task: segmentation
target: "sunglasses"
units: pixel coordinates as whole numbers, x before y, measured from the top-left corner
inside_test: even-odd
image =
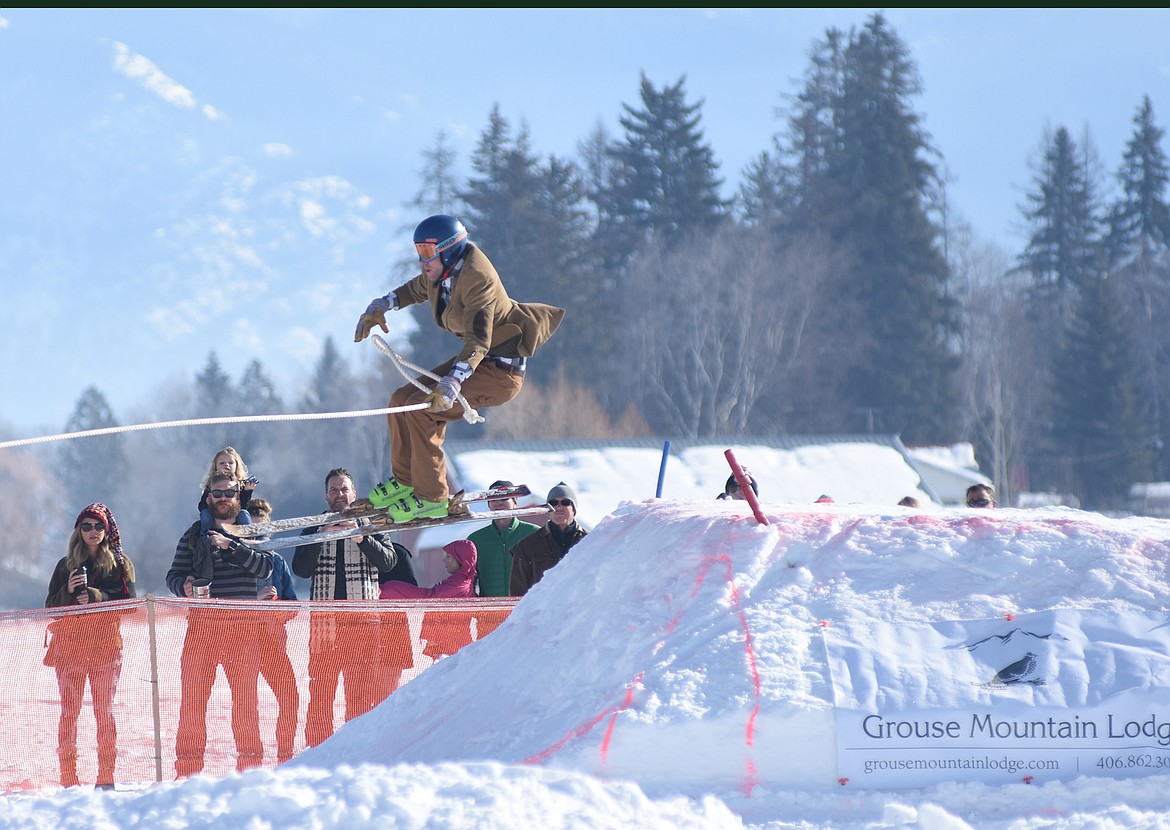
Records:
[[[100,523],[86,522],[82,522],[79,526],[82,532],[105,531],[106,529],[104,525]]]
[[[970,500],[967,502],[967,506],[972,507],[988,507],[991,505],[991,501],[988,499],[979,499],[977,500]]]
[[[573,502],[568,499],[552,499],[548,501],[549,505],[554,507],[559,506],[573,506]]]
[[[229,499],[237,497],[239,493],[239,489],[211,489],[209,492],[212,497],[219,499]]]

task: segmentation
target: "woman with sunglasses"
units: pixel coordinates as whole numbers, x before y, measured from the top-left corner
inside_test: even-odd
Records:
[[[428,409],[389,414],[392,478],[372,490],[368,500],[374,507],[387,508],[393,522],[447,516],[449,493],[442,445],[447,423],[463,417],[465,405],[478,409],[500,405],[514,399],[521,389],[527,360],[556,331],[566,311],[540,303],[519,303],[509,297],[492,262],[469,238],[463,223],[453,216],[443,214],[427,217],[417,226],[413,239],[422,272],[390,293],[373,300],[358,321],[354,342],[365,340],[376,326],[388,333],[385,312],[428,302],[434,323],[463,341],[458,354],[431,370],[439,379],[419,378],[424,390],[410,382],[392,393],[390,407],[427,403]]]
[[[56,670],[61,701],[58,738],[61,786],[77,786],[77,724],[87,680],[90,686],[96,728],[98,763],[96,787],[113,789],[118,738],[112,705],[121,670],[122,646],[119,612],[75,614],[58,619],[49,626],[52,636],[44,662]],[[78,514],[65,557],[58,562],[49,583],[46,607],[69,607],[132,598],[136,595],[134,565],[122,550],[117,523],[107,505],[93,502]]]

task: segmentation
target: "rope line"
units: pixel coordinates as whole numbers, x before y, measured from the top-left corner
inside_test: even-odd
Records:
[[[110,427],[0,442],[0,449],[4,449],[88,437],[95,437],[124,433],[185,426],[220,425],[224,424],[339,419],[384,415],[429,409],[429,402],[399,406],[368,410],[335,412],[213,417]],[[375,346],[392,360],[399,371],[411,383],[421,390],[429,392],[429,388],[408,373],[407,369],[437,381],[439,377],[428,371],[410,363],[395,352],[376,332],[371,337]],[[461,393],[456,394],[464,410],[463,419],[473,424],[486,420],[472,408]]]
[[[296,413],[292,414],[214,417],[111,427],[1,442],[0,449],[86,437],[93,437],[123,433],[175,427],[260,422],[340,419],[389,414],[426,409],[428,404],[421,403],[370,410],[320,413]]]
[[[407,369],[437,381],[441,380],[440,377],[429,371],[407,361],[395,352],[379,334],[373,333],[370,337],[376,347],[392,360],[396,367],[406,380],[420,390],[428,393],[433,391],[410,374]],[[463,419],[472,424],[480,423],[487,420],[473,408],[469,404],[461,392],[457,392],[457,398],[464,410]]]

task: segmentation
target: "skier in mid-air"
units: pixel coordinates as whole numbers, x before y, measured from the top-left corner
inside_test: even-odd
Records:
[[[396,390],[390,398],[391,408],[427,402],[428,409],[388,414],[392,477],[372,490],[368,499],[375,507],[386,508],[393,522],[448,516],[449,492],[442,446],[447,423],[464,416],[460,394],[474,410],[503,404],[517,396],[522,387],[527,359],[556,331],[566,311],[542,303],[519,303],[509,297],[490,259],[469,239],[465,226],[454,216],[440,214],[427,217],[417,226],[413,238],[422,272],[385,296],[374,299],[360,317],[355,332],[355,342],[362,342],[377,325],[388,334],[385,312],[428,301],[436,324],[463,340],[459,354],[432,369],[439,380],[419,377],[426,390],[409,383]]]

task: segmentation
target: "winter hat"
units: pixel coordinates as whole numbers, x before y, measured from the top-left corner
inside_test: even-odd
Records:
[[[490,485],[488,489],[495,489],[503,487],[512,487],[514,486],[513,482],[506,480],[497,480]]]
[[[461,570],[472,570],[476,567],[477,561],[477,549],[474,543],[467,539],[460,539],[449,543],[443,547],[444,551],[449,554],[459,562],[461,566]]]
[[[729,495],[740,489],[734,472],[727,480],[725,487],[725,494]],[[743,471],[748,480],[753,493],[758,497],[759,493],[757,484],[754,478],[744,469]]]
[[[577,498],[574,490],[562,480],[549,491],[546,501],[550,502],[555,499],[568,499],[575,507],[577,502]]]
[[[101,522],[106,529],[106,541],[112,551],[119,560],[123,554],[120,539],[120,535],[116,521],[110,509],[102,503],[92,503],[82,510],[75,521],[75,529],[79,526],[84,519],[89,519]]]
[[[109,531],[108,521],[104,514],[99,512],[96,504],[87,507],[81,512],[75,521],[75,528],[79,526],[85,519],[95,520],[100,523],[105,530]]]
[[[835,503],[833,498],[828,495],[822,495],[816,499],[814,503]]]

